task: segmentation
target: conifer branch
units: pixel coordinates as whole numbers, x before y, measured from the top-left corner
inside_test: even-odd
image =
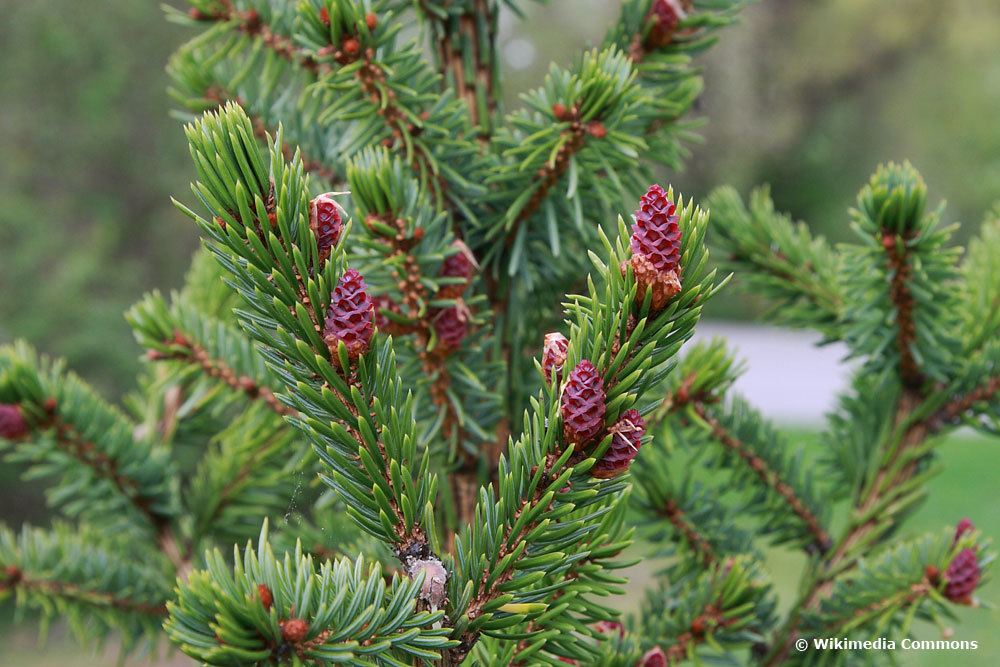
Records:
[[[251,376],[239,375],[221,359],[211,357],[204,347],[189,339],[182,332],[177,332],[173,338],[163,341],[163,345],[171,347],[172,352],[164,354],[151,349],[148,355],[149,360],[158,361],[164,360],[183,361],[196,365],[202,369],[206,375],[219,380],[235,391],[245,394],[249,399],[261,401],[277,414],[283,416],[296,416],[298,412],[281,403],[270,388],[259,384]]]
[[[227,102],[234,102],[247,110],[253,126],[254,134],[259,140],[266,143],[270,137],[277,134],[278,127],[269,127],[262,117],[250,113],[251,106],[247,104],[237,95],[230,94],[220,84],[204,90],[204,99],[215,103],[215,109],[221,109]],[[336,187],[343,183],[343,178],[338,175],[336,171],[322,162],[303,153],[301,146],[294,146],[285,140],[280,147],[285,160],[292,161],[297,150],[305,171],[316,175],[318,179],[331,186]]]
[[[498,107],[498,96],[496,34],[499,11],[496,0],[468,0],[451,8],[447,3],[439,5],[433,0],[419,0],[420,10],[430,25],[432,43],[443,85],[448,89],[453,89],[468,109],[472,125],[476,128],[481,141],[488,141],[492,133],[493,119]]]
[[[78,604],[89,606],[109,608],[124,612],[159,617],[166,616],[166,604],[157,605],[111,594],[87,590],[77,584],[52,580],[34,580],[12,564],[4,569],[5,578],[0,581],[0,595],[7,591],[14,591],[21,589],[30,594],[37,593],[58,598],[64,598]]]
[[[771,304],[766,316],[780,323],[798,327],[814,328],[829,338],[837,338],[843,325],[841,319],[845,298],[838,259],[823,237],[814,238],[805,223],[793,223],[790,217],[776,212],[767,187],[755,189],[750,195],[748,205],[744,205],[738,193],[732,187],[720,187],[711,193],[708,200],[713,212],[713,237],[721,247],[726,267],[736,272],[745,292],[766,298]]]
[[[745,443],[735,436],[717,419],[708,412],[703,405],[696,402],[691,406],[694,413],[710,430],[715,440],[729,450],[750,469],[757,478],[785,501],[788,506],[808,528],[814,539],[815,546],[822,552],[831,547],[831,538],[819,519],[799,497],[794,489],[770,466],[766,460],[759,456]]]
[[[13,593],[18,606],[36,610],[47,620],[61,615],[68,618],[71,631],[81,642],[94,641],[114,632],[120,636],[127,650],[143,637],[155,638],[166,612],[165,603],[170,594],[171,578],[162,560],[130,537],[102,533],[91,527],[72,529],[63,523],[57,523],[48,531],[25,525],[18,533],[0,525],[0,600]]]
[[[659,514],[669,522],[674,528],[700,556],[703,565],[707,566],[716,561],[717,557],[710,542],[698,532],[697,528],[689,521],[680,506],[673,499],[668,499],[659,509]]]
[[[322,72],[322,67],[308,51],[298,47],[292,37],[276,32],[255,8],[242,11],[236,8],[231,0],[210,0],[206,3],[201,0],[192,0],[193,6],[187,15],[195,22],[208,23],[228,23],[232,30],[243,33],[250,37],[259,40],[262,45],[278,56],[315,74]],[[200,9],[197,4],[211,5],[209,9]]]
[[[910,388],[917,388],[923,383],[923,376],[912,350],[915,340],[916,329],[914,308],[916,304],[908,283],[911,278],[910,261],[905,247],[908,240],[904,235],[902,244],[897,244],[894,233],[886,231],[883,236],[883,244],[886,249],[887,260],[891,276],[890,297],[895,307],[896,315],[896,342],[899,358],[899,373],[904,385]]]

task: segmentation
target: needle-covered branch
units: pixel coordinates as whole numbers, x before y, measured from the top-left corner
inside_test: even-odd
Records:
[[[744,0],[624,0],[620,17],[605,36],[605,46],[613,46],[628,55],[647,101],[640,110],[641,133],[649,147],[643,158],[674,170],[678,170],[689,153],[687,145],[698,138],[694,131],[698,124],[697,120],[684,118],[693,108],[703,87],[703,80],[691,59],[715,43],[717,31],[733,23],[740,9],[748,3]]]
[[[239,312],[241,324],[261,346],[265,359],[282,383],[285,401],[303,415],[293,422],[309,436],[328,469],[324,479],[348,500],[349,514],[367,531],[393,545],[405,564],[428,555],[434,531],[430,505],[437,483],[428,470],[428,457],[418,453],[413,401],[397,374],[390,342],[380,336],[372,340],[375,312],[358,272],[345,269],[340,228],[323,229],[310,224],[310,202],[300,161],[285,162],[278,137],[269,156],[260,154],[249,119],[239,107],[231,106],[188,127],[188,135],[200,180],[193,190],[209,210],[208,220],[184,208],[199,225],[249,310]]]
[[[481,634],[524,639],[520,634],[511,636],[506,629],[532,619],[535,634],[548,624],[575,622],[571,614],[547,613],[556,602],[562,584],[538,587],[544,576],[563,576],[576,560],[587,557],[579,539],[598,528],[603,516],[619,502],[624,484],[620,478],[641,442],[642,395],[664,378],[680,346],[690,337],[705,302],[715,293],[714,274],[708,267],[704,238],[708,215],[690,203],[679,204],[673,217],[673,193],[651,188],[648,202],[667,208],[680,233],[657,241],[658,252],[677,252],[670,271],[675,278],[683,270],[683,280],[671,297],[653,309],[653,289],[639,290],[632,266],[648,249],[636,240],[645,236],[645,226],[634,227],[631,247],[625,243],[629,233],[619,218],[619,236],[615,244],[603,237],[604,258],[591,254],[599,281],[589,280],[587,295],[569,297],[565,310],[572,325],[559,376],[550,376],[549,386],[533,400],[520,437],[502,458],[497,486],[482,489],[475,522],[459,536],[455,572],[449,593],[455,610],[449,615],[463,644],[453,654],[463,657]],[[586,657],[586,648],[556,642],[537,649],[567,658]],[[583,623],[577,620],[573,626],[579,632]]]
[[[771,536],[776,543],[790,543],[815,551],[826,551],[832,542],[828,530],[828,511],[823,505],[817,483],[804,464],[802,450],[792,448],[775,428],[742,398],[734,395],[723,401],[722,393],[734,380],[740,366],[732,360],[726,361],[725,346],[720,340],[707,345],[696,346],[672,375],[668,385],[668,399],[660,405],[659,415],[667,414],[676,427],[684,431],[701,462],[715,469],[729,471],[731,486],[750,490],[751,499],[743,511],[762,521],[759,533]]]
[[[925,379],[944,380],[957,350],[955,319],[957,300],[953,286],[957,281],[956,261],[961,249],[946,245],[955,227],[939,227],[940,211],[925,211],[926,187],[921,177],[909,164],[897,165],[890,163],[879,168],[859,194],[856,207],[852,212],[852,228],[862,243],[845,246],[841,267],[842,293],[854,295],[841,313],[846,325],[842,336],[856,356],[865,358],[867,370],[872,373],[895,372],[907,388],[919,389]]]
[[[103,641],[112,633],[119,634],[127,650],[143,639],[155,641],[166,612],[165,604],[170,595],[172,573],[169,563],[154,552],[138,548],[133,539],[120,536],[113,539],[92,528],[75,529],[57,523],[51,530],[45,530],[24,526],[18,533],[0,525],[0,600],[12,596],[20,608],[36,611],[47,621],[64,618],[79,641],[93,645]]]
[[[132,327],[138,342],[147,350],[146,358],[155,362],[175,362],[180,369],[179,379],[195,379],[202,375],[215,379],[237,395],[260,401],[279,416],[291,416],[297,413],[277,399],[274,390],[279,381],[271,374],[255,346],[240,332],[219,321],[205,315],[176,295],[169,306],[158,292],[147,296],[128,311],[126,318]]]
[[[187,581],[180,584],[177,600],[168,604],[170,615],[164,626],[168,635],[189,656],[212,665],[236,667],[249,664],[295,665],[310,664],[420,664],[433,662],[449,644],[447,628],[439,627],[444,613],[420,609],[421,577],[411,579],[394,576],[387,581],[378,565],[368,564],[363,558],[329,561],[316,568],[312,556],[304,555],[300,547],[278,559],[270,548],[266,523],[255,552],[249,543],[241,555],[237,547],[232,565],[218,550],[206,555],[207,570],[193,572]]]
[[[642,535],[650,542],[662,547],[663,555],[674,558],[676,571],[705,568],[728,556],[745,554],[753,552],[750,533],[737,525],[747,503],[731,498],[726,487],[710,487],[698,478],[698,462],[695,458],[684,462],[678,453],[693,446],[687,442],[688,428],[673,425],[654,437],[653,444],[643,450],[633,473],[636,488],[633,504],[642,515]]]
[[[76,375],[66,372],[62,364],[40,356],[23,343],[0,348],[0,403],[6,411],[17,414],[23,425],[20,433],[0,432],[0,442],[8,452],[7,460],[25,465],[28,476],[54,479],[55,485],[46,491],[49,502],[69,515],[101,521],[119,521],[130,527],[157,533],[167,529],[180,510],[176,473],[167,450],[150,437],[136,437],[136,426],[119,411],[102,400]]]
[[[725,264],[739,275],[737,282],[747,294],[764,300],[769,304],[767,316],[780,324],[815,329],[830,340],[839,336],[844,298],[841,288],[839,259],[823,237],[813,237],[804,223],[793,223],[789,217],[776,211],[766,188],[757,189],[750,196],[749,205],[745,206],[737,192],[733,188],[725,187],[713,191],[708,200],[715,220],[713,239],[720,247]]]
[[[481,139],[487,140],[492,133],[500,95],[499,61],[496,40],[501,7],[499,0],[418,0],[417,9],[426,20],[429,27],[432,48],[445,90],[453,90],[469,109],[471,120]],[[513,0],[505,0],[503,4],[514,6]]]
[[[914,620],[940,624],[955,617],[954,606],[976,604],[972,592],[984,581],[995,555],[966,519],[957,528],[926,535],[888,548],[861,563],[855,572],[839,580],[828,598],[815,610],[806,613],[799,636],[810,642],[809,664],[850,664],[862,654],[849,650],[826,650],[813,644],[813,638],[840,638],[868,640],[889,636],[898,638],[914,636]]]
[[[645,657],[663,656],[660,662],[642,662],[637,664],[675,664],[690,660],[699,661],[710,656],[751,647],[762,642],[766,631],[773,625],[775,604],[772,590],[757,565],[747,558],[728,558],[693,578],[682,578],[647,595],[637,625],[644,643]]]

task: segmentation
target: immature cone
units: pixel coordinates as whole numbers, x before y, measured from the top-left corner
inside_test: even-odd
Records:
[[[420,598],[427,603],[433,610],[443,608],[446,599],[447,591],[446,587],[448,574],[441,561],[432,557],[427,559],[414,561],[408,568],[409,577],[414,578],[422,573],[424,577],[421,587]]]
[[[442,264],[439,275],[443,277],[464,279],[459,283],[442,285],[438,293],[438,298],[456,298],[462,295],[468,286],[473,275],[478,266],[473,254],[466,244],[460,240],[455,240],[452,245],[458,251],[446,258]]]
[[[13,404],[0,404],[0,438],[12,440],[16,440],[26,436],[29,432],[29,428],[19,405]]]
[[[324,326],[324,340],[333,355],[337,355],[338,343],[343,342],[351,359],[355,359],[367,350],[374,332],[374,305],[366,291],[367,287],[360,273],[353,268],[347,270],[341,278],[333,293]]]
[[[638,302],[645,298],[646,289],[652,289],[651,307],[654,312],[662,309],[670,299],[681,290],[680,278],[681,270],[680,264],[681,232],[678,223],[679,218],[675,213],[676,208],[659,185],[653,185],[641,199],[639,208],[636,212],[630,242],[632,254],[630,261],[638,287],[636,298]]]
[[[648,48],[657,48],[665,46],[671,42],[678,24],[686,16],[680,0],[654,0],[647,18],[653,23],[645,43]]]
[[[602,621],[596,624],[595,629],[603,634],[608,636],[617,635],[619,639],[623,639],[625,635],[625,628],[620,622],[612,621]]]
[[[976,528],[969,518],[963,518],[957,523],[953,541],[955,544],[966,533],[974,530]]]
[[[657,646],[649,650],[642,656],[637,664],[637,667],[666,667],[668,663],[666,654],[664,652],[661,648]]]
[[[434,319],[434,325],[438,338],[444,347],[448,349],[453,349],[458,347],[464,339],[468,332],[468,310],[461,304],[454,306],[441,311]]]
[[[567,441],[573,444],[582,445],[591,441],[603,431],[606,408],[603,381],[593,364],[585,359],[578,363],[570,374],[561,398],[561,408],[564,436]]]
[[[330,255],[332,249],[339,240],[343,227],[342,219],[338,205],[330,194],[321,194],[312,200],[310,204],[310,228],[316,238],[321,262],[325,262]]]
[[[971,596],[979,584],[981,577],[976,551],[971,548],[965,548],[957,554],[948,567],[945,574],[946,584],[944,594],[946,598],[955,603],[968,605],[972,603]]]
[[[546,333],[544,340],[542,362],[542,370],[547,384],[558,383],[561,378],[562,369],[567,357],[569,340],[559,332]]]
[[[296,644],[304,640],[308,633],[309,625],[305,620],[295,618],[282,621],[279,624],[284,640],[289,643]]]
[[[641,440],[645,433],[645,423],[639,412],[634,409],[630,409],[621,415],[618,421],[609,429],[613,435],[611,443],[601,460],[597,462],[590,472],[593,477],[604,479],[616,477],[627,471],[632,461],[636,456],[641,445]]]
[[[258,584],[258,595],[262,605],[265,610],[270,610],[273,603],[273,596],[272,592],[268,586],[264,584]]]

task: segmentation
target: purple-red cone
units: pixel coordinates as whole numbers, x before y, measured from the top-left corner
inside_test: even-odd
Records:
[[[953,543],[957,543],[960,538],[966,533],[974,530],[976,528],[969,518],[963,518],[957,523],[953,541]]]
[[[471,251],[465,243],[460,240],[455,240],[452,245],[458,251],[444,259],[440,271],[440,276],[444,277],[464,279],[459,283],[442,285],[438,293],[438,298],[457,298],[462,295],[468,286],[478,265]]]
[[[0,404],[0,438],[15,440],[19,439],[27,435],[30,430],[19,405],[13,404]]]
[[[310,227],[316,239],[321,263],[326,261],[339,239],[343,229],[343,223],[338,205],[330,194],[320,194],[310,202]]]
[[[611,443],[601,460],[596,463],[589,473],[594,477],[605,479],[616,477],[627,471],[638,452],[645,432],[645,424],[643,418],[637,410],[631,409],[621,415],[619,419],[609,430],[613,434]]]
[[[651,307],[654,312],[662,309],[670,299],[681,290],[681,278],[680,255],[682,234],[678,224],[679,220],[674,203],[670,201],[661,186],[653,184],[641,199],[639,208],[636,212],[630,240],[632,255],[630,262],[638,286],[636,298],[640,304],[648,289],[652,290]]]
[[[565,439],[572,444],[581,445],[587,444],[603,432],[606,407],[605,402],[606,396],[602,379],[597,370],[589,360],[584,359],[579,362],[570,374],[561,398],[561,412],[563,420],[563,430]]]
[[[343,342],[351,359],[356,358],[368,349],[374,332],[374,303],[366,292],[367,287],[360,273],[353,268],[347,270],[340,279],[332,295],[324,326],[324,340],[333,355],[336,355],[339,343]]]
[[[457,348],[468,334],[468,310],[460,303],[457,305],[443,310],[434,318],[434,328],[439,340],[445,348],[450,349]]]
[[[949,565],[945,574],[946,584],[944,594],[946,598],[955,603],[967,605],[971,604],[971,596],[979,584],[981,577],[976,551],[971,548],[965,548],[958,553]]]
[[[550,385],[554,382],[558,383],[561,377],[561,372],[567,357],[569,340],[558,331],[545,334],[541,366],[546,383]]]
[[[680,0],[654,0],[647,17],[652,24],[645,43],[648,48],[657,48],[665,46],[671,42],[678,24],[686,15]]]
[[[658,645],[648,651],[642,656],[637,664],[637,667],[667,667],[667,657],[663,650]]]
[[[623,639],[625,636],[625,629],[622,623],[614,621],[601,621],[596,624],[595,629],[599,632],[610,637],[616,635],[619,639]]]

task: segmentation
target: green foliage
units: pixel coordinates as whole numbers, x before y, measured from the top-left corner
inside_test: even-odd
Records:
[[[106,403],[74,374],[66,372],[62,364],[39,356],[25,343],[0,348],[0,402],[19,404],[32,429],[30,440],[3,444],[8,461],[26,465],[25,474],[30,477],[55,479],[47,494],[48,502],[71,516],[113,524],[121,523],[131,530],[148,531],[179,512],[179,501],[176,475],[167,451],[152,438],[135,436],[135,426],[116,408]]]
[[[688,659],[699,661],[703,653],[722,655],[750,647],[763,641],[766,633],[774,623],[774,601],[770,587],[755,564],[745,558],[730,558],[691,578],[684,578],[663,586],[648,595],[640,617],[636,622],[644,636],[657,640],[670,659],[677,661]]]
[[[342,664],[403,665],[416,658],[425,663],[439,658],[441,649],[448,647],[448,628],[437,627],[444,611],[430,612],[416,609],[423,577],[409,579],[394,575],[388,582],[378,565],[369,565],[362,558],[326,562],[316,569],[310,556],[303,554],[300,547],[278,560],[269,546],[266,523],[256,552],[248,544],[241,558],[237,549],[231,566],[218,550],[206,556],[207,570],[195,573],[180,586],[176,602],[169,602],[170,616],[164,627],[167,633],[189,656],[212,665],[280,664]],[[303,640],[290,641],[289,620],[310,619]],[[271,600],[263,601],[262,586]]]
[[[835,338],[839,334],[840,320],[844,297],[839,279],[842,270],[834,253],[823,238],[813,238],[804,223],[793,223],[788,217],[776,212],[767,189],[762,187],[752,193],[747,207],[733,188],[723,187],[712,192],[708,200],[716,222],[714,239],[720,246],[727,265],[741,277],[737,282],[749,295],[766,297],[768,304],[767,316],[779,323],[797,327],[814,328],[828,338]]]
[[[716,0],[688,4],[678,25],[663,32],[651,0],[628,0],[603,45],[552,73],[514,112],[500,113],[496,42],[499,2],[192,0],[190,11],[167,10],[178,23],[205,28],[169,64],[196,172],[192,207],[177,202],[206,240],[183,289],[167,300],[154,292],[127,314],[149,364],[128,404],[138,423],[103,403],[84,384],[21,345],[0,352],[0,408],[11,457],[34,475],[56,476],[51,501],[95,526],[0,537],[5,580],[25,606],[123,631],[131,643],[149,635],[156,617],[183,652],[207,664],[635,664],[646,651],[668,660],[751,657],[782,663],[794,639],[844,628],[908,633],[913,615],[935,621],[948,613],[945,585],[958,548],[974,548],[981,569],[993,556],[976,534],[895,547],[890,539],[923,494],[940,434],[966,421],[996,423],[998,396],[993,231],[989,226],[961,268],[914,169],[887,165],[863,189],[851,219],[862,242],[835,250],[777,211],[763,189],[745,206],[731,189],[713,195],[723,254],[784,321],[847,343],[864,366],[830,423],[824,467],[786,441],[732,386],[742,368],[719,340],[695,347],[678,361],[706,305],[723,285],[708,258],[709,212],[674,194],[679,240],[636,229],[658,251],[678,253],[678,291],[654,306],[648,280],[663,280],[619,213],[656,163],[677,167],[692,125],[682,120],[702,86],[690,58],[708,46],[744,3]],[[641,616],[620,631],[605,598],[622,593],[634,515],[667,560]],[[764,547],[776,544],[808,552],[800,599],[781,624],[758,560]],[[585,402],[605,417],[591,441],[578,444],[567,430],[570,374],[586,360],[600,379]],[[333,248],[316,215],[318,193],[340,184],[339,217]],[[565,330],[566,357],[528,363],[550,326]],[[607,477],[607,464],[641,446],[636,473]],[[337,332],[343,311],[365,338],[349,349]],[[832,533],[833,501],[850,499],[845,524]],[[214,548],[247,541],[231,562]],[[126,557],[148,559],[150,574],[127,565]],[[433,40],[433,62],[424,59],[427,37]]]
[[[12,594],[20,609],[38,612],[47,624],[54,619],[66,619],[77,640],[91,645],[105,641],[111,632],[120,635],[129,650],[141,638],[154,639],[159,635],[163,605],[170,595],[170,568],[161,556],[144,543],[138,547],[130,537],[110,537],[104,531],[85,526],[77,530],[59,522],[48,530],[25,526],[17,533],[6,527],[0,527],[0,566],[4,574],[0,582],[0,598]]]
[[[902,637],[912,635],[912,625],[915,620],[931,621],[955,618],[950,602],[943,596],[944,582],[937,573],[945,572],[954,556],[964,548],[973,548],[980,554],[979,567],[985,573],[994,558],[978,535],[968,535],[955,541],[951,528],[889,547],[859,564],[857,571],[840,579],[818,611],[808,615],[804,622],[804,636],[829,636],[868,640],[886,636]],[[857,653],[842,651],[838,654],[818,652],[812,659],[818,662],[846,662],[857,658]]]
[[[847,246],[841,269],[843,291],[855,296],[846,303],[843,317],[848,323],[843,336],[855,355],[866,357],[869,372],[877,373],[896,368],[906,384],[921,381],[916,365],[922,374],[938,380],[945,378],[956,347],[954,328],[955,296],[949,286],[957,280],[955,265],[959,250],[946,245],[954,228],[938,228],[940,212],[925,212],[926,187],[917,172],[908,164],[901,167],[890,164],[879,169],[859,195],[856,208],[852,212],[852,227],[863,244]]]

